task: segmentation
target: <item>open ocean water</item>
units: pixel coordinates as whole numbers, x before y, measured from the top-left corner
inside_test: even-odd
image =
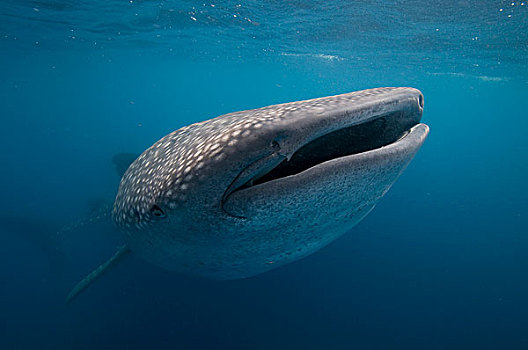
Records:
[[[0,0],[0,349],[528,349],[528,2],[491,0],[441,1],[347,1],[295,0],[234,1]],[[64,305],[65,295],[78,280],[110,256],[123,240],[106,220],[89,223],[111,206],[119,181],[111,157],[122,152],[139,153],[164,135],[183,126],[229,112],[383,86],[412,86],[425,93],[424,121],[432,131],[416,158],[374,210],[354,230],[307,258],[249,279],[219,282],[184,276],[163,270],[134,257],[117,265],[70,305]]]

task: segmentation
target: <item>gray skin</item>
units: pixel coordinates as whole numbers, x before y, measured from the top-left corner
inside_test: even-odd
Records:
[[[428,126],[419,123],[423,109],[423,96],[418,90],[411,88],[378,88],[334,96],[270,106],[258,109],[232,113],[182,128],[162,138],[138,157],[130,166],[122,178],[112,213],[114,221],[124,234],[126,244],[113,257],[77,285],[67,299],[71,299],[129,250],[149,262],[170,270],[216,279],[235,279],[249,277],[299,259],[320,249],[348,231],[370,212],[404,170],[423,143],[428,133]]]

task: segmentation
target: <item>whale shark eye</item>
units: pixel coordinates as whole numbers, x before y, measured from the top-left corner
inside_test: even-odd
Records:
[[[157,205],[153,205],[150,210],[152,214],[156,217],[160,218],[164,218],[166,215],[164,211],[158,206]]]

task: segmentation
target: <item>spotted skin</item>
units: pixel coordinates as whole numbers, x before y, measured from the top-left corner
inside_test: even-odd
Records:
[[[404,170],[423,143],[428,133],[428,126],[419,123],[423,109],[423,95],[417,90],[412,88],[386,87],[232,113],[181,128],[160,139],[138,157],[130,166],[122,178],[115,201],[112,216],[116,224],[124,234],[125,244],[117,254],[77,285],[69,297],[70,301],[120,258],[130,252],[158,266],[183,273],[217,279],[232,279],[249,277],[299,259],[320,249],[349,230],[370,212]],[[244,185],[291,159],[300,148],[321,137],[361,123],[397,137],[405,131],[401,138],[367,151],[327,160],[294,174],[251,186]],[[382,123],[367,124],[371,121]]]
[[[163,203],[172,209],[185,205],[188,196],[195,186],[206,181],[219,163],[245,149],[239,145],[246,140],[260,136],[260,131],[266,128],[275,129],[285,120],[296,120],[305,115],[315,116],[323,115],[330,110],[343,111],[356,102],[398,92],[406,92],[415,89],[387,87],[360,91],[340,95],[263,107],[258,109],[231,113],[209,120],[183,127],[162,138],[142,154],[129,168],[123,177],[114,207],[114,219],[118,225],[126,228],[137,224],[137,217],[142,218],[141,223],[149,221],[148,211],[151,206],[160,196],[164,196]],[[333,128],[342,126],[336,123]]]
[[[296,198],[287,195],[275,200],[275,205],[261,206],[268,209],[268,215],[236,215],[242,205],[233,203],[234,196],[226,196],[226,191],[246,169],[259,171],[259,167],[269,168],[290,157],[300,146],[320,136],[343,127],[364,122],[374,116],[399,110],[419,122],[424,98],[419,91],[411,88],[378,88],[334,96],[270,106],[253,110],[232,113],[181,128],[162,138],[140,156],[128,169],[121,182],[112,214],[116,223],[124,232],[126,243],[134,253],[155,264],[172,270],[214,278],[225,279],[247,277],[297,259],[322,247],[346,231],[364,216],[381,196],[374,195],[375,200],[367,200],[372,192],[357,191],[355,198],[364,198],[365,205],[343,198],[342,202],[365,208],[351,217],[335,220],[339,213],[349,212],[330,200],[332,194],[324,194],[316,180],[311,184],[291,183],[291,191],[301,188],[304,193],[311,193],[303,203],[316,210],[308,210],[290,202]],[[385,192],[399,175],[426,136],[405,151],[402,158],[396,158],[387,172],[380,171],[381,194]],[[371,170],[366,169],[356,180],[358,184],[367,176]],[[277,205],[282,203],[291,210],[286,214]],[[303,213],[308,213],[318,221],[303,219]],[[321,230],[314,232],[314,227],[327,227],[328,235]],[[243,198],[246,203],[255,203],[258,198]],[[260,194],[262,196],[276,197],[276,193]],[[285,223],[296,229],[284,228]],[[324,178],[328,174],[320,173],[319,177]],[[298,224],[303,221],[310,224]]]

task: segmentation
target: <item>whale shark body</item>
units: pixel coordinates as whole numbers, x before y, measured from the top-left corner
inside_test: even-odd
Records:
[[[423,143],[428,133],[428,127],[420,122],[423,109],[423,95],[414,88],[388,87],[271,106],[228,114],[181,128],[160,139],[133,161],[122,177],[112,212],[114,222],[124,235],[125,244],[115,255],[80,282],[66,298],[70,301],[111,266],[130,252],[158,266],[183,273],[217,279],[235,279],[253,276],[301,258],[320,249],[348,231],[370,212],[404,170]]]

